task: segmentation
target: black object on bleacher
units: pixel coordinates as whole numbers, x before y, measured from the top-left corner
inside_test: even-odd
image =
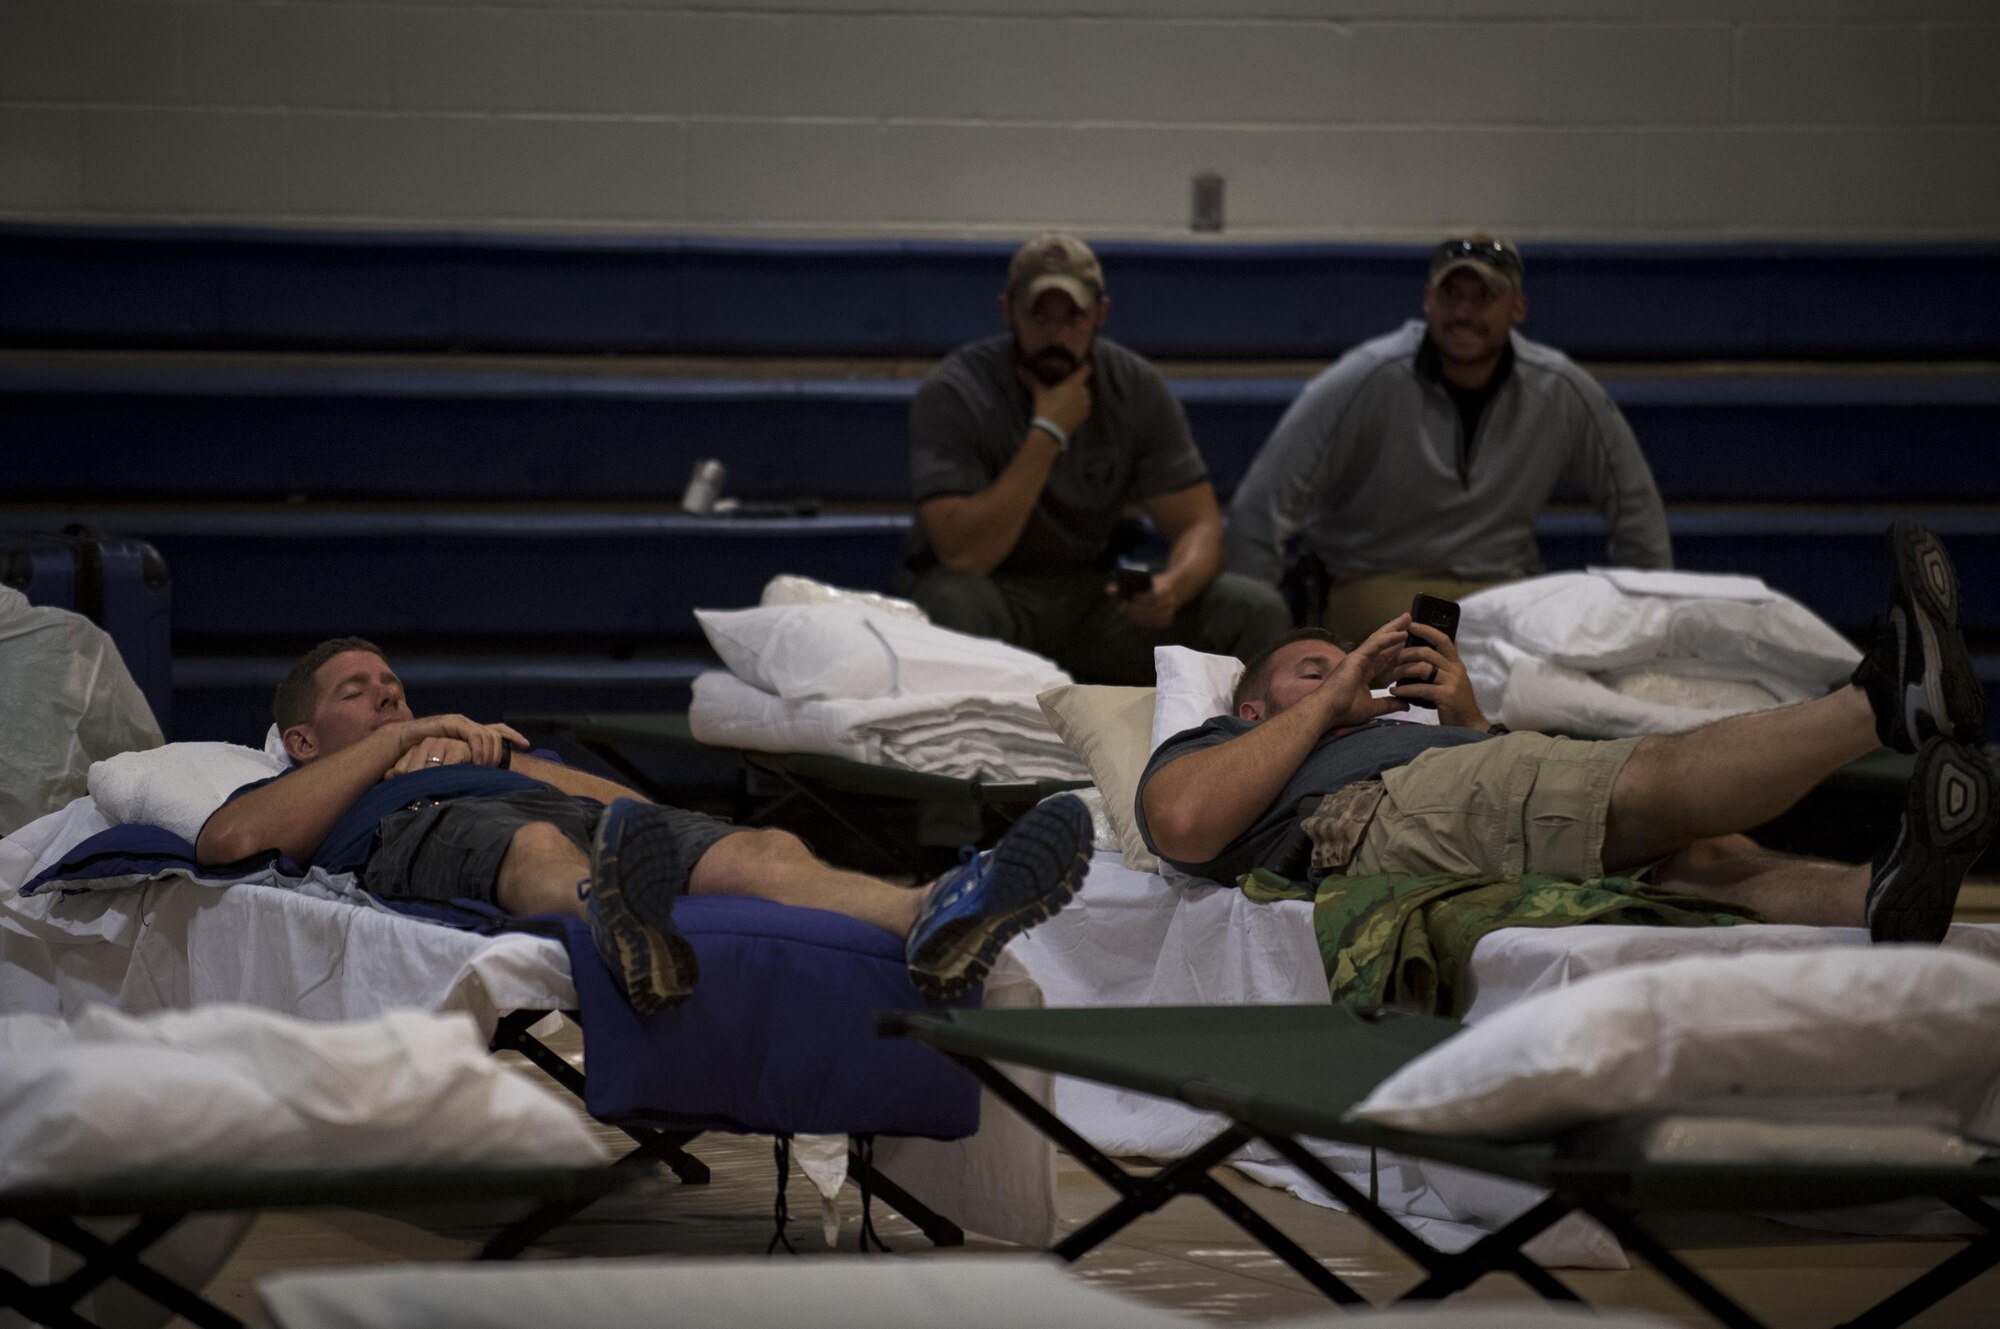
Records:
[[[162,733],[171,733],[172,673],[171,584],[167,564],[157,549],[143,540],[104,534],[85,525],[73,524],[61,532],[0,532],[0,582],[22,592],[31,604],[79,612],[110,634],[125,665],[144,694]]]

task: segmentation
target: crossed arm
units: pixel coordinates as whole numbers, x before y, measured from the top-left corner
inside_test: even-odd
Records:
[[[386,725],[341,751],[320,757],[224,805],[204,824],[196,846],[197,861],[207,864],[234,862],[273,849],[299,862],[308,862],[337,821],[368,788],[382,780],[430,765],[471,763],[496,767],[507,744],[526,746],[527,739],[506,725],[481,725],[460,715],[439,715]],[[642,796],[615,782],[518,753],[510,760],[511,769],[567,793],[603,800]]]

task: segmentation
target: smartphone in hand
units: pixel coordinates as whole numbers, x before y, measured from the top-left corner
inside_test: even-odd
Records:
[[[1113,569],[1113,579],[1118,599],[1131,600],[1152,590],[1154,572],[1143,564],[1122,560]]]
[[[1410,612],[1413,622],[1420,622],[1437,629],[1454,641],[1460,616],[1460,607],[1457,602],[1419,592],[1413,600]],[[1413,697],[1406,700],[1409,706],[1435,710],[1435,703]],[[1406,646],[1412,647],[1431,645],[1413,632],[1406,636]]]

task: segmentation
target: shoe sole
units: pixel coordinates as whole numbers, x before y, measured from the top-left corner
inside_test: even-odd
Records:
[[[1898,600],[1891,613],[1899,639],[1899,657],[1907,655],[1907,633],[1917,632],[1925,665],[1921,684],[1899,679],[1902,692],[1901,729],[1913,751],[1936,733],[1971,744],[1983,740],[1986,724],[1984,695],[1958,627],[1959,589],[1954,567],[1946,550],[1934,534],[1915,521],[1899,518],[1890,529],[1891,568]],[[1938,716],[1947,722],[1942,730],[1933,720]]]
[[[940,930],[926,945],[928,955],[910,960],[910,978],[928,1002],[950,1002],[984,980],[1007,942],[1061,910],[1074,896],[1089,865],[1092,831],[1089,812],[1079,800],[1070,799],[1034,807],[1009,830],[996,848],[989,894],[1001,904],[993,914]],[[1053,887],[1041,885],[1053,877]]]
[[[591,910],[603,928],[593,929],[603,953],[605,936],[610,940],[609,954],[603,954],[635,1011],[643,1015],[669,1008],[691,995],[698,977],[698,963],[692,946],[671,924],[671,893],[664,903],[651,897],[633,899],[626,889],[627,880],[648,881],[673,880],[680,869],[670,830],[634,816],[638,808],[610,810],[600,820],[593,838]],[[648,922],[640,910],[664,918],[664,927]]]
[[[1872,940],[1937,943],[1948,930],[1961,881],[1991,840],[1995,829],[1994,771],[1980,752],[1947,739],[1932,739],[1921,750],[1895,840],[1881,859],[1897,866],[1886,877],[1880,866],[1869,890],[1868,921]]]

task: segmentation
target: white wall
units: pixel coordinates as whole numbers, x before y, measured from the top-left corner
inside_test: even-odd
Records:
[[[1040,223],[1069,223],[1094,236],[1186,236],[1191,174],[1218,170],[1227,180],[1228,238],[1419,239],[1472,222],[1530,239],[2000,238],[2000,0],[881,0],[513,0],[384,4],[287,0],[0,0],[0,217],[23,219],[642,230],[710,234],[1016,235]]]

